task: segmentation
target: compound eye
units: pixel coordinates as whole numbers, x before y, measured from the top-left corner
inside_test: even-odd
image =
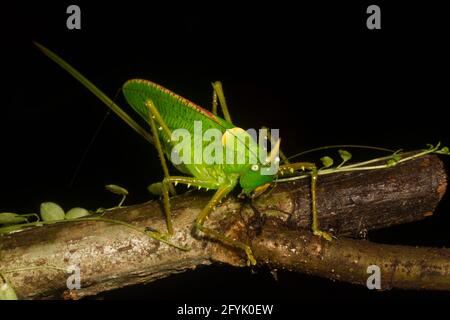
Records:
[[[258,171],[259,170],[259,166],[257,164],[253,164],[255,165],[252,165],[251,170],[254,171]]]

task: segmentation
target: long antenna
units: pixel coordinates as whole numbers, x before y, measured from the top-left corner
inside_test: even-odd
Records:
[[[307,150],[293,155],[288,157],[287,159],[290,160],[297,157],[310,153],[318,151],[327,149],[344,148],[368,149],[386,152],[391,152],[389,153],[395,152],[395,150],[387,149],[387,148],[371,146],[361,145],[348,145],[342,144],[344,145],[334,145],[318,147],[316,148]]]
[[[153,139],[149,133],[144,129],[116,104],[105,94],[101,90],[85,77],[81,74],[64,60],[55,53],[36,42],[33,42],[42,52],[70,74],[80,82],[97,97],[104,103],[113,111],[132,128],[143,137],[148,141],[153,144]]]
[[[69,186],[71,188],[72,188],[76,178],[77,177],[84,162],[90,150],[102,128],[106,120],[110,114],[110,110],[107,110],[103,118],[96,129],[91,139],[85,149],[79,161],[70,181]]]

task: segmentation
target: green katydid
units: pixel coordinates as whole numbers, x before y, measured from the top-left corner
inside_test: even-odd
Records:
[[[223,148],[227,148],[226,143],[227,137],[243,135],[244,130],[234,125],[231,119],[220,81],[213,83],[213,104],[212,113],[184,98],[157,84],[147,80],[133,79],[126,82],[122,88],[124,96],[133,109],[150,125],[151,133],[140,126],[116,104],[92,83],[56,54],[36,42],[35,44],[41,51],[73,76],[110,108],[132,128],[148,141],[155,145],[163,168],[164,180],[158,185],[163,196],[164,209],[167,223],[167,234],[161,235],[162,240],[174,233],[171,218],[169,193],[175,194],[174,185],[179,183],[202,188],[216,190],[213,196],[195,220],[194,228],[228,245],[245,250],[249,264],[256,264],[251,249],[247,244],[234,240],[205,226],[205,221],[216,205],[230,193],[238,185],[242,188],[243,194],[252,198],[257,197],[266,190],[277,177],[287,175],[293,175],[298,171],[310,170],[311,174],[312,231],[316,235],[331,241],[331,235],[319,229],[316,201],[316,192],[317,170],[315,164],[307,162],[289,163],[277,166],[279,170],[271,174],[263,174],[263,170],[270,167],[279,160],[278,154],[281,141],[278,139],[267,158],[252,164],[246,161],[242,164],[228,164],[184,163],[175,165],[178,170],[191,176],[170,176],[165,158],[172,162],[172,152],[175,144],[171,139],[173,130],[182,128],[192,132],[194,121],[200,121],[204,129],[212,128],[219,130],[223,134],[222,138]],[[246,144],[250,152],[259,153],[258,146],[251,148]],[[217,105],[221,107],[223,118],[217,115]]]

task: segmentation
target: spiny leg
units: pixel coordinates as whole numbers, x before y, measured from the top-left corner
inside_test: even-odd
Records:
[[[203,232],[207,235],[220,241],[225,244],[244,250],[247,255],[248,261],[252,265],[256,264],[256,261],[249,246],[241,242],[232,239],[214,230],[204,226],[204,224],[210,212],[212,212],[215,206],[233,189],[235,184],[231,184],[225,186],[219,187],[213,197],[197,217],[195,223],[195,228]],[[197,179],[199,178],[180,176],[169,176],[171,177],[166,177],[161,185],[162,189],[164,210],[168,221],[168,228],[172,229],[171,220],[171,212],[169,194],[167,185],[171,183],[177,184],[180,183],[188,185],[188,187],[192,186],[200,188],[213,189],[217,188],[216,182]]]
[[[157,149],[158,154],[165,178],[170,176],[167,164],[159,136],[158,131],[156,127],[156,120],[163,131],[170,140],[171,136],[171,132],[160,115],[152,100],[148,99],[145,104],[148,109],[149,113],[149,122],[151,129],[154,141],[155,148]],[[171,183],[169,186],[169,190],[172,195],[175,195],[176,193],[175,189]]]
[[[186,184],[188,187],[193,186],[200,188],[204,188],[208,189],[217,188],[217,184],[213,182],[209,181],[201,180],[197,178],[192,177],[180,176],[169,176],[164,178],[161,185],[161,192],[163,196],[163,203],[164,211],[166,215],[168,234],[171,235],[173,234],[173,227],[171,217],[171,212],[169,194],[169,188],[173,182],[176,186],[179,183]]]
[[[314,163],[304,162],[299,162],[295,163],[282,165],[279,168],[279,174],[284,175],[293,174],[297,170],[311,170],[311,191],[312,213],[312,230],[315,235],[322,237],[330,241],[332,240],[332,236],[328,233],[323,231],[319,229],[317,206],[316,194],[317,176],[318,178],[317,172],[317,168]]]
[[[212,105],[212,113],[217,116],[218,115],[217,113],[218,99],[216,90],[214,88],[214,82],[213,84],[213,88]]]
[[[204,226],[205,221],[216,205],[234,188],[234,183],[229,185],[221,186],[216,192],[212,198],[197,217],[195,223],[195,227],[207,235],[218,240],[227,245],[241,249],[246,252],[247,258],[247,265],[255,265],[256,261],[253,255],[251,248],[246,244],[226,236],[210,228]]]
[[[223,91],[222,83],[219,81],[217,81],[213,83],[212,84],[214,90],[213,95],[213,113],[217,115],[217,97],[219,101],[222,111],[224,117],[228,122],[232,123],[231,117],[228,109],[225,97]]]

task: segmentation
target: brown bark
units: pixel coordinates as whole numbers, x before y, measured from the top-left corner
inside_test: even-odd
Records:
[[[273,267],[293,270],[354,283],[366,284],[367,266],[373,264],[380,266],[382,273],[382,288],[398,287],[403,288],[450,290],[450,250],[444,249],[418,248],[375,244],[367,241],[346,239],[344,235],[356,235],[365,231],[418,220],[431,215],[446,189],[446,176],[442,163],[437,156],[426,156],[388,169],[334,174],[319,177],[318,188],[318,205],[321,229],[331,230],[340,239],[330,242],[312,236],[308,230],[310,223],[309,179],[279,184],[271,191],[257,199],[253,204],[230,195],[212,214],[207,224],[217,230],[251,244],[259,264],[266,263]],[[212,194],[204,192],[189,192],[171,199],[175,233],[170,242],[189,247],[190,251],[183,251],[149,238],[141,233],[117,224],[97,221],[84,221],[60,223],[0,236],[0,269],[13,286],[20,298],[29,299],[68,297],[77,298],[133,284],[148,282],[216,261],[242,266],[245,262],[242,252],[192,234],[193,220]],[[159,230],[166,230],[160,202],[151,201],[144,204],[115,209],[107,212],[104,217],[125,221],[143,229],[150,226]],[[56,266],[64,268],[70,265],[78,265],[81,270],[81,289],[69,292],[66,287],[67,273],[44,266]],[[36,266],[43,268],[24,271],[8,272],[8,270]]]
[[[252,247],[258,259],[272,268],[282,268],[303,273],[322,276],[331,279],[362,285],[366,285],[367,279],[372,272],[367,268],[374,265],[380,267],[381,283],[381,289],[385,290],[393,288],[416,289],[450,290],[450,249],[423,248],[394,245],[378,244],[373,242],[343,238],[333,242],[324,242],[304,231],[299,232],[288,230],[281,232],[279,227],[272,228],[267,225],[262,234],[252,241]]]

